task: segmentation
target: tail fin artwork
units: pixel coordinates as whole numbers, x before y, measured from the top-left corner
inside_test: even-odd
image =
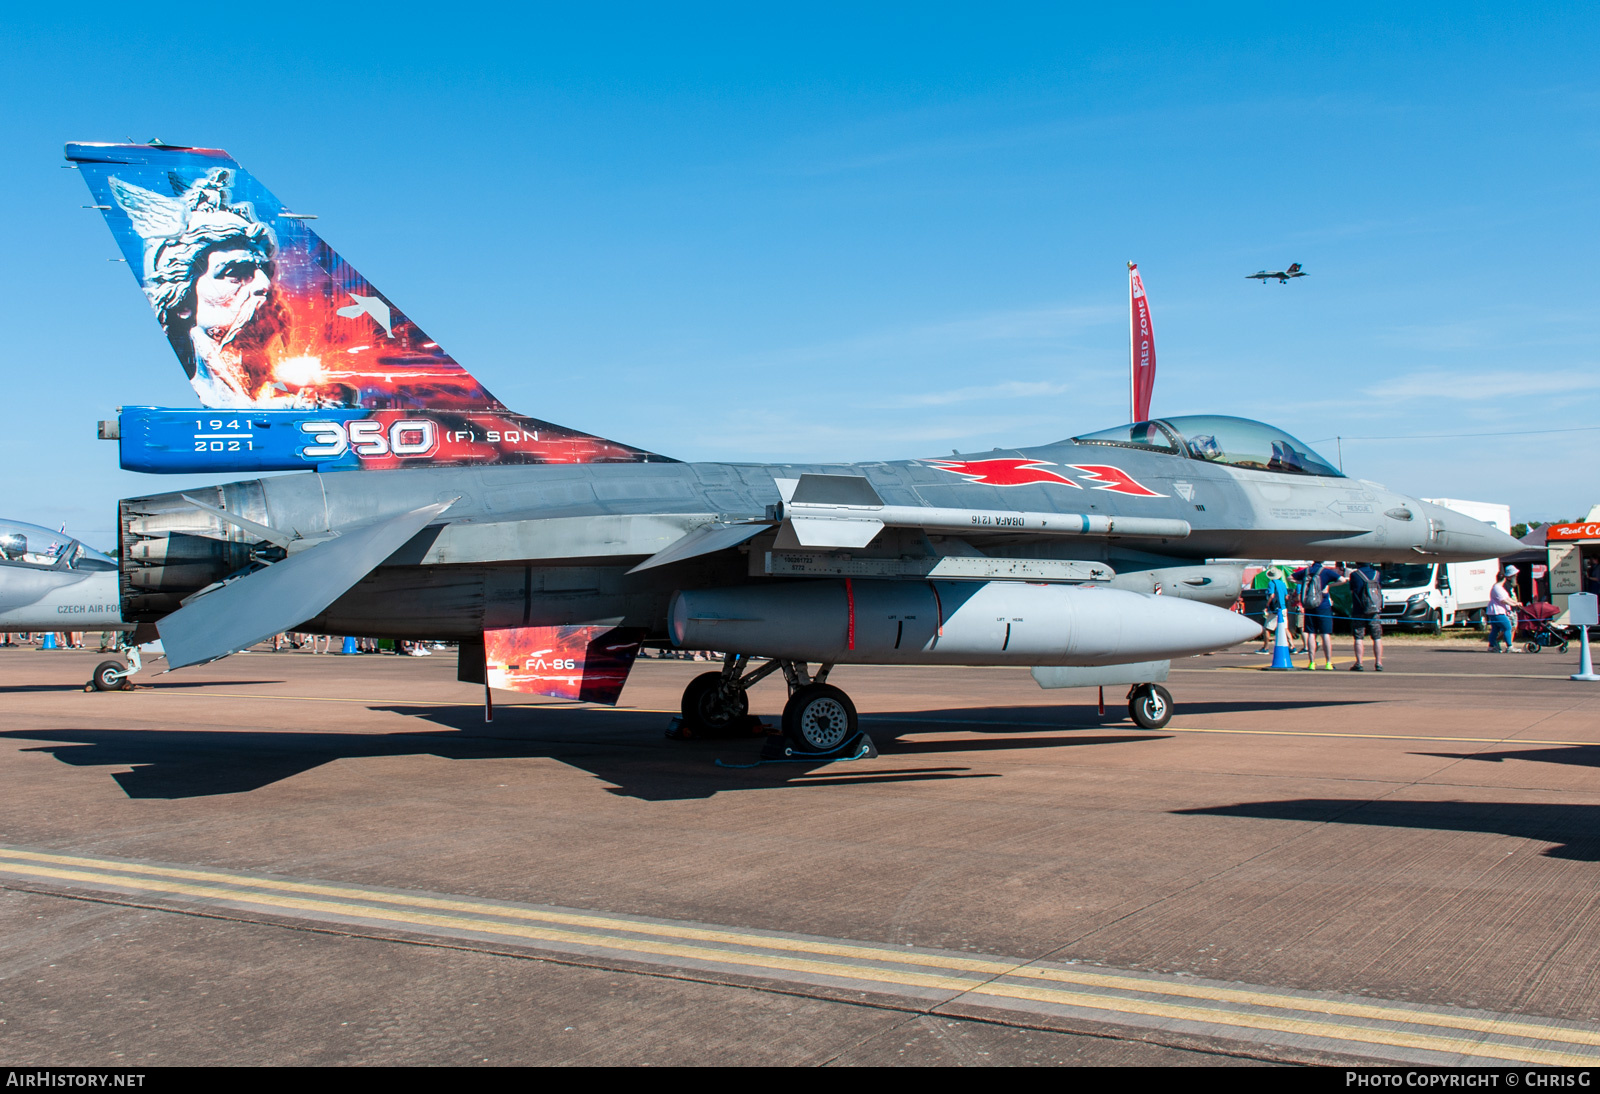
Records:
[[[1295,263],[1289,266],[1286,272],[1292,275],[1298,273],[1301,269],[1301,264]]]
[[[80,171],[203,406],[218,411],[242,411],[269,418],[287,410],[285,426],[325,440],[290,458],[285,467],[307,467],[322,456],[340,466],[398,466],[406,458],[445,463],[644,461],[661,457],[550,423],[516,416],[310,228],[305,215],[293,213],[224,151],[174,146],[71,143],[65,155]],[[432,435],[457,439],[456,451],[422,450],[414,430],[399,454],[390,443],[363,454],[353,441],[329,458],[328,429],[304,429],[307,412],[336,421],[345,430],[353,419],[377,418],[386,436],[397,421],[433,420]],[[153,411],[124,426],[124,466],[139,470],[200,471],[207,446],[158,468],[129,463],[128,433],[170,432],[165,411]],[[244,464],[226,454],[210,457],[219,470],[243,469]]]
[[[221,150],[149,146],[68,144],[66,157],[78,166],[204,406],[221,409],[314,407],[504,409],[499,401],[251,175]]]

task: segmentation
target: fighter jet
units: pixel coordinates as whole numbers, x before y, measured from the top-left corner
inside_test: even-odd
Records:
[[[172,668],[215,660],[281,630],[458,641],[460,679],[495,687],[614,704],[642,645],[725,651],[723,667],[694,679],[682,696],[685,727],[720,731],[747,718],[749,687],[779,671],[790,689],[782,726],[795,752],[828,755],[857,738],[857,712],[847,693],[826,682],[836,664],[1022,665],[1045,687],[1130,685],[1129,714],[1147,729],[1166,724],[1173,709],[1164,681],[1171,661],[1259,636],[1260,626],[1227,609],[1239,595],[1241,569],[1207,562],[1221,556],[1480,559],[1520,546],[1492,527],[1342,474],[1290,434],[1247,419],[1207,415],[1143,422],[1031,447],[900,461],[818,465],[686,463],[510,412],[305,225],[221,151],[69,144],[68,158],[81,169],[208,410],[126,408],[100,431],[119,440],[124,467],[169,471],[310,469],[314,471],[123,500],[119,506],[121,615],[145,637],[161,636]],[[381,325],[348,298],[383,302],[389,323]]]
[[[1282,284],[1286,284],[1289,279],[1302,277],[1307,275],[1301,268],[1300,263],[1290,264],[1287,270],[1277,271],[1270,271],[1262,270],[1250,275],[1246,275],[1247,279],[1259,279],[1264,286],[1268,280],[1276,278]]]
[[[58,531],[16,521],[0,520],[0,632],[121,631],[133,629],[122,620],[115,560]],[[91,683],[100,690],[120,689],[129,672],[120,661],[107,661],[98,666]],[[137,672],[137,652],[130,654]]]

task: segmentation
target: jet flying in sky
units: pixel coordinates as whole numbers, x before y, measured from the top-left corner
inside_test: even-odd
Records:
[[[1289,279],[1308,276],[1299,263],[1293,263],[1286,270],[1274,271],[1261,270],[1251,275],[1246,275],[1247,279],[1259,279],[1263,285],[1270,279],[1276,279],[1282,284],[1286,284]]]

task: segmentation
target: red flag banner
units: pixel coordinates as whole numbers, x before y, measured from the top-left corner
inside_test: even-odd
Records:
[[[1144,285],[1135,263],[1129,263],[1131,350],[1131,399],[1132,417],[1135,422],[1148,420],[1156,370],[1156,362],[1149,306]]]

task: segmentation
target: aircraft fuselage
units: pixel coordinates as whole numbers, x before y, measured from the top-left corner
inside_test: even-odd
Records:
[[[664,632],[668,601],[674,590],[771,582],[770,558],[782,529],[763,530],[740,547],[631,575],[631,567],[708,523],[766,519],[784,499],[781,483],[808,474],[861,476],[887,504],[1005,514],[1024,511],[1183,520],[1193,531],[1169,538],[1042,536],[987,525],[968,536],[887,529],[865,547],[830,554],[855,560],[912,558],[930,553],[1100,563],[1122,575],[1231,557],[1322,557],[1379,562],[1476,559],[1504,553],[1510,538],[1467,518],[1366,481],[1238,468],[1183,456],[1067,440],[1053,445],[931,459],[832,465],[686,463],[499,466],[294,475],[238,482],[189,494],[215,507],[309,541],[452,497],[445,524],[429,526],[310,622],[307,629],[380,635],[466,637],[491,627],[609,622]],[[250,532],[171,494],[122,503],[122,608],[129,622],[155,621],[195,591],[270,558],[270,550]]]

